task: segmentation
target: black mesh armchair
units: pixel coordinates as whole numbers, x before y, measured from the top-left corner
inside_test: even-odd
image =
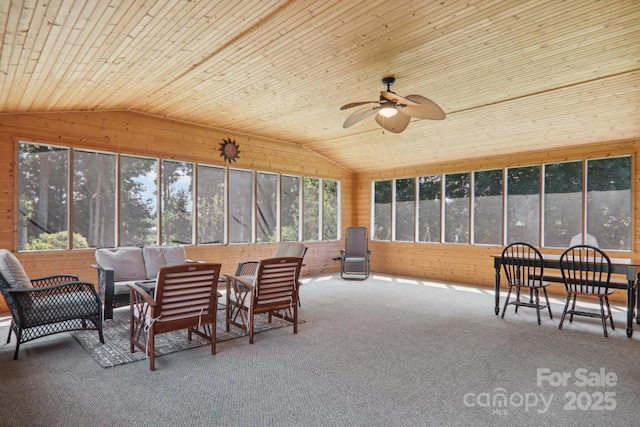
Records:
[[[98,330],[100,342],[104,343],[102,328],[102,304],[93,284],[79,281],[76,275],[55,275],[34,279],[29,279],[18,259],[8,250],[0,249],[0,290],[10,310],[12,317],[7,343],[10,343],[12,333],[16,334],[17,342],[13,359],[18,359],[20,344],[45,336],[61,332],[76,330]]]

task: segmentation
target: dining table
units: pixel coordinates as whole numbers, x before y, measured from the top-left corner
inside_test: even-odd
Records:
[[[626,258],[610,258],[612,266],[611,274],[624,276],[624,278],[616,279],[612,278],[608,288],[626,290],[626,301],[627,319],[626,332],[628,337],[631,337],[633,333],[633,319],[636,318],[636,322],[640,325],[640,320],[637,316],[637,309],[640,305],[640,296],[636,291],[637,284],[640,280],[640,259]],[[556,254],[543,254],[544,281],[563,283],[562,275],[560,273],[560,255]],[[495,278],[495,314],[498,315],[500,308],[500,291],[501,269],[507,258],[502,256],[502,254],[495,254],[490,256],[494,258]]]

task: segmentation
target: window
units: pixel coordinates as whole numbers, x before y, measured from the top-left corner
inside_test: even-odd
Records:
[[[387,181],[375,181],[373,184],[373,200],[374,204],[373,221],[373,227],[374,231],[372,239],[377,240],[391,240],[391,180]]]
[[[502,191],[503,181],[501,168],[496,170],[480,171],[474,173],[473,216],[473,243],[477,244],[496,245],[502,245],[502,228],[503,218]]]
[[[193,163],[163,160],[161,177],[162,181],[162,194],[161,201],[162,223],[161,244],[193,244]]]
[[[399,179],[395,180],[395,241],[415,241],[415,178]]]
[[[20,143],[18,147],[18,246],[19,250],[32,250],[65,249],[69,248],[68,239],[68,189],[69,149],[45,145],[25,143]],[[84,236],[78,236],[77,247],[83,247],[89,246]]]
[[[154,159],[130,156],[121,156],[120,195],[120,246],[140,246],[157,243],[158,209],[157,173],[158,161]]]
[[[199,244],[224,243],[225,179],[226,169],[212,166],[198,165],[197,195],[198,229],[198,237],[197,241]]]
[[[303,235],[307,240],[334,240],[338,238],[340,224],[339,181],[217,167],[181,161],[67,148],[26,142],[18,142],[18,250],[43,250],[94,247],[139,246],[150,244],[194,244],[300,241]]]
[[[338,239],[339,221],[338,215],[339,209],[339,185],[337,180],[323,180],[323,233],[322,240],[334,240]]]
[[[548,247],[554,247],[565,248],[569,247],[573,236],[580,235],[582,227],[582,201],[583,179],[583,161],[573,162],[555,163],[544,165],[544,235],[543,246]]]
[[[304,198],[303,211],[304,224],[303,235],[303,240],[308,241],[312,241],[320,239],[320,185],[320,180],[318,179],[305,177],[303,181],[304,186],[303,191]]]
[[[116,156],[112,154],[73,150],[73,228],[74,236],[83,236],[89,247],[111,247],[116,246],[116,229],[115,225],[116,211]],[[73,247],[80,247],[74,242]]]
[[[507,244],[518,242],[526,242],[537,246],[540,242],[539,236],[540,228],[540,166],[529,166],[525,167],[511,168],[507,169]]]
[[[229,213],[229,243],[252,243],[253,203],[253,172],[243,170],[229,169],[229,195],[228,199]]]
[[[622,250],[631,250],[632,228],[631,156],[592,160],[587,161],[586,218],[586,231],[595,238],[602,249]]]
[[[418,208],[418,235],[419,241],[426,242],[441,242],[441,212],[442,208],[441,201],[441,188],[442,182],[441,175],[432,175],[430,176],[422,176],[418,178],[419,197]]]
[[[257,191],[256,194],[257,221],[257,225],[256,242],[277,242],[277,221],[278,185],[278,178],[277,174],[263,173],[258,172],[256,180]]]
[[[470,217],[469,213],[470,193],[470,177],[469,173],[445,174],[445,242],[452,243],[469,243],[469,221]]]
[[[301,201],[300,197],[301,187],[301,178],[296,176],[283,175],[281,179],[281,241],[300,241],[300,207]]]

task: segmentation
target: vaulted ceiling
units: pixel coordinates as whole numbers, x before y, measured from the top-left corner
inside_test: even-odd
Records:
[[[456,1],[323,0],[203,1],[185,0],[5,0],[0,2],[0,113],[70,111],[131,110],[301,144],[356,173],[506,153],[636,137],[640,136],[640,1],[482,0]],[[440,121],[413,118],[404,133],[396,134],[381,129],[372,116],[344,130],[343,123],[353,110],[341,111],[340,106],[354,101],[377,101],[384,76],[395,76],[396,84],[390,89],[400,95],[421,94],[440,105],[448,117]]]

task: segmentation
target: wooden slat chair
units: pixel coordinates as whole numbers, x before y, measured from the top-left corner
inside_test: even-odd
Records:
[[[260,260],[255,277],[227,275],[226,288],[226,330],[229,331],[231,324],[249,333],[249,341],[253,344],[254,326],[254,316],[261,313],[268,313],[268,321],[272,322],[272,317],[277,317],[293,323],[293,332],[297,334],[298,314],[298,299],[299,276],[303,257],[279,257]]]
[[[508,305],[514,305],[516,314],[520,306],[531,307],[536,309],[538,325],[541,325],[540,314],[541,309],[547,308],[551,319],[553,318],[546,289],[550,283],[543,280],[544,273],[542,255],[538,249],[528,243],[516,242],[505,247],[502,253],[502,259],[506,260],[503,264],[503,269],[506,279],[508,287],[508,292],[501,316],[503,319]],[[546,305],[541,305],[539,293],[541,289],[545,298]],[[523,290],[529,294],[527,301],[521,300],[521,291]],[[511,293],[515,289],[516,293],[515,300],[510,301]]]
[[[299,257],[304,258],[308,248],[301,242],[280,242],[277,247],[273,257]],[[234,276],[255,276],[259,262],[259,261],[252,260],[250,261],[239,262]],[[298,295],[298,305],[301,305],[299,294]],[[299,282],[298,285],[299,288],[303,283]]]
[[[573,315],[601,318],[604,336],[608,337],[606,320],[609,319],[612,330],[615,328],[609,303],[608,296],[613,294],[613,290],[609,289],[612,264],[606,253],[600,249],[589,245],[577,245],[569,248],[561,255],[560,263],[565,289],[567,296],[559,326],[561,330],[566,314],[570,315],[569,322],[573,322]],[[585,297],[597,297],[599,304],[599,312],[576,310],[576,301],[578,296]]]
[[[158,275],[154,299],[141,287],[129,283],[131,304],[130,309],[130,350],[133,354],[136,347],[146,353],[149,358],[151,371],[155,370],[155,335],[188,328],[188,340],[192,339],[193,333],[211,341],[211,354],[216,354],[216,317],[219,294],[217,288],[221,264],[200,263],[198,264],[185,264],[161,268]]]

